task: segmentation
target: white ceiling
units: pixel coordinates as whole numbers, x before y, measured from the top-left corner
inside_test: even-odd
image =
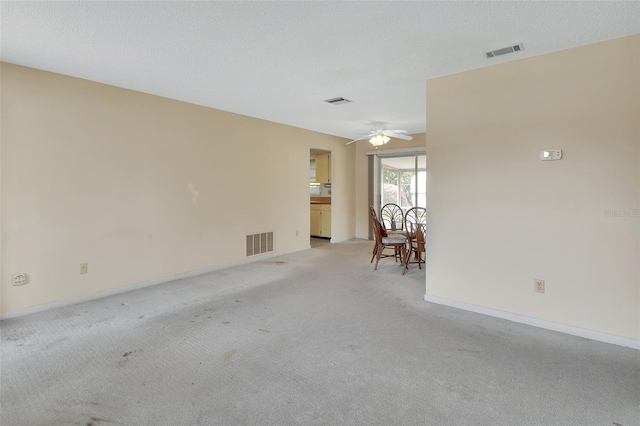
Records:
[[[426,131],[426,79],[619,37],[640,33],[640,2],[453,2],[156,2],[152,1],[118,2],[1,2],[1,57],[3,61],[51,71],[348,138],[354,138],[377,127],[371,122],[387,122],[387,129],[403,129],[413,134]],[[483,52],[524,42],[523,52],[487,60]],[[329,105],[322,100],[342,96],[354,102],[346,105]]]

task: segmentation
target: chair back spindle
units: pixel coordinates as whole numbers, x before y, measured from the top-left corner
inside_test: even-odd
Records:
[[[382,207],[380,217],[381,215],[381,221],[383,225],[388,230],[395,231],[404,229],[404,214],[401,207],[396,204],[392,203],[387,203]]]

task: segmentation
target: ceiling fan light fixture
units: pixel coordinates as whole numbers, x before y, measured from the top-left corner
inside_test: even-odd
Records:
[[[390,139],[387,135],[378,134],[374,136],[368,141],[374,146],[380,146],[386,144]]]

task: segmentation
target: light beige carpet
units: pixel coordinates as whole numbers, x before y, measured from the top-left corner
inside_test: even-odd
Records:
[[[2,425],[527,425],[614,425],[632,426],[640,424],[640,352],[521,325],[423,302],[425,275],[414,266],[404,277],[392,259],[383,260],[377,272],[369,262],[371,241],[354,241],[318,248],[77,305],[2,322],[0,393]]]

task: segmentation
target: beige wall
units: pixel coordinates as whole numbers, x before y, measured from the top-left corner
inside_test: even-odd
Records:
[[[368,239],[370,222],[369,221],[369,204],[368,193],[369,189],[368,174],[368,160],[365,153],[375,149],[368,141],[364,140],[351,144],[356,146],[355,157],[355,221],[356,237],[361,238]],[[413,140],[407,141],[396,139],[391,139],[381,150],[419,147],[424,147],[426,142],[426,136],[424,132],[419,134],[413,134]]]
[[[336,241],[354,237],[354,146],[345,147],[344,139],[78,79],[2,63],[2,77],[2,164],[2,313],[51,302],[244,260],[245,233],[275,231],[275,251],[284,252],[306,248],[309,244],[309,203],[308,180],[309,148],[331,150],[333,163],[333,235]],[[12,287],[11,273],[28,272],[30,280],[28,286]],[[79,263],[89,262],[89,274],[79,275]]]
[[[427,144],[429,244],[426,294],[635,339],[640,337],[640,218],[636,215],[640,206],[640,35],[629,37],[430,80],[427,84]],[[563,149],[564,159],[553,162],[540,162],[539,151],[551,148]],[[546,279],[546,294],[536,294],[533,290],[533,279]],[[608,210],[618,210],[623,217],[607,217]]]

